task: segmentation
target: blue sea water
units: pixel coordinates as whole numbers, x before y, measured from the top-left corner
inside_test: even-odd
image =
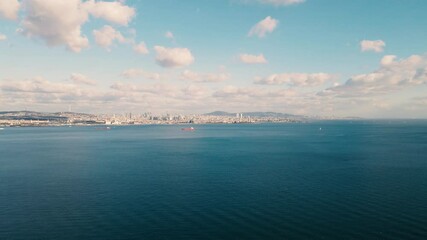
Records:
[[[216,125],[196,125],[196,132],[181,131],[181,126],[124,126],[105,131],[90,127],[7,128],[0,132],[0,239],[427,239],[427,121],[326,121],[322,122],[287,124]]]

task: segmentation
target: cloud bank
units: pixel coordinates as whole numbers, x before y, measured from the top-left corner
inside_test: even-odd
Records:
[[[319,95],[324,96],[347,97],[364,97],[385,94],[412,86],[417,86],[427,84],[427,56],[413,55],[410,57],[396,61],[394,56],[387,56],[383,58],[381,66],[376,71],[365,74],[356,75],[347,80],[345,83],[325,90],[318,93]]]
[[[263,78],[257,78],[255,82],[256,84],[267,85],[287,85],[293,87],[307,87],[318,86],[323,84],[335,78],[333,75],[324,73],[310,73],[312,74],[304,73],[283,73],[281,74],[273,74]]]

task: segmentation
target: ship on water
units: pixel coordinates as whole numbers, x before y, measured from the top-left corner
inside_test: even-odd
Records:
[[[193,127],[186,127],[181,129],[183,131],[195,131],[195,128]]]
[[[105,127],[98,127],[94,129],[99,130],[106,130],[104,131],[108,130],[111,130],[111,127],[107,127],[109,126]]]

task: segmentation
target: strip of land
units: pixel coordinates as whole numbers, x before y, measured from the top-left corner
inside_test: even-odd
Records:
[[[272,112],[255,112],[233,113],[219,111],[198,115],[168,114],[158,115],[149,113],[135,114],[130,113],[120,114],[91,114],[68,112],[60,112],[52,113],[28,111],[9,111],[7,112],[0,112],[0,126],[20,127],[31,126],[51,126],[74,125],[136,125],[159,124],[225,124],[248,123],[263,123],[267,122],[276,123],[288,123],[303,122],[312,119],[318,119],[320,118]]]

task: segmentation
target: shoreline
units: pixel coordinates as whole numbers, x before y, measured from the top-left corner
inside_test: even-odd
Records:
[[[0,125],[0,128],[11,128],[42,127],[92,127],[90,126],[97,127],[108,127],[131,126],[150,126],[173,125],[181,126],[202,125],[242,125],[261,124],[265,124],[269,123],[272,124],[295,123],[306,123],[309,121],[260,121],[256,122],[214,122],[192,123],[141,123],[125,124],[127,123],[119,124],[28,124],[6,125]]]

